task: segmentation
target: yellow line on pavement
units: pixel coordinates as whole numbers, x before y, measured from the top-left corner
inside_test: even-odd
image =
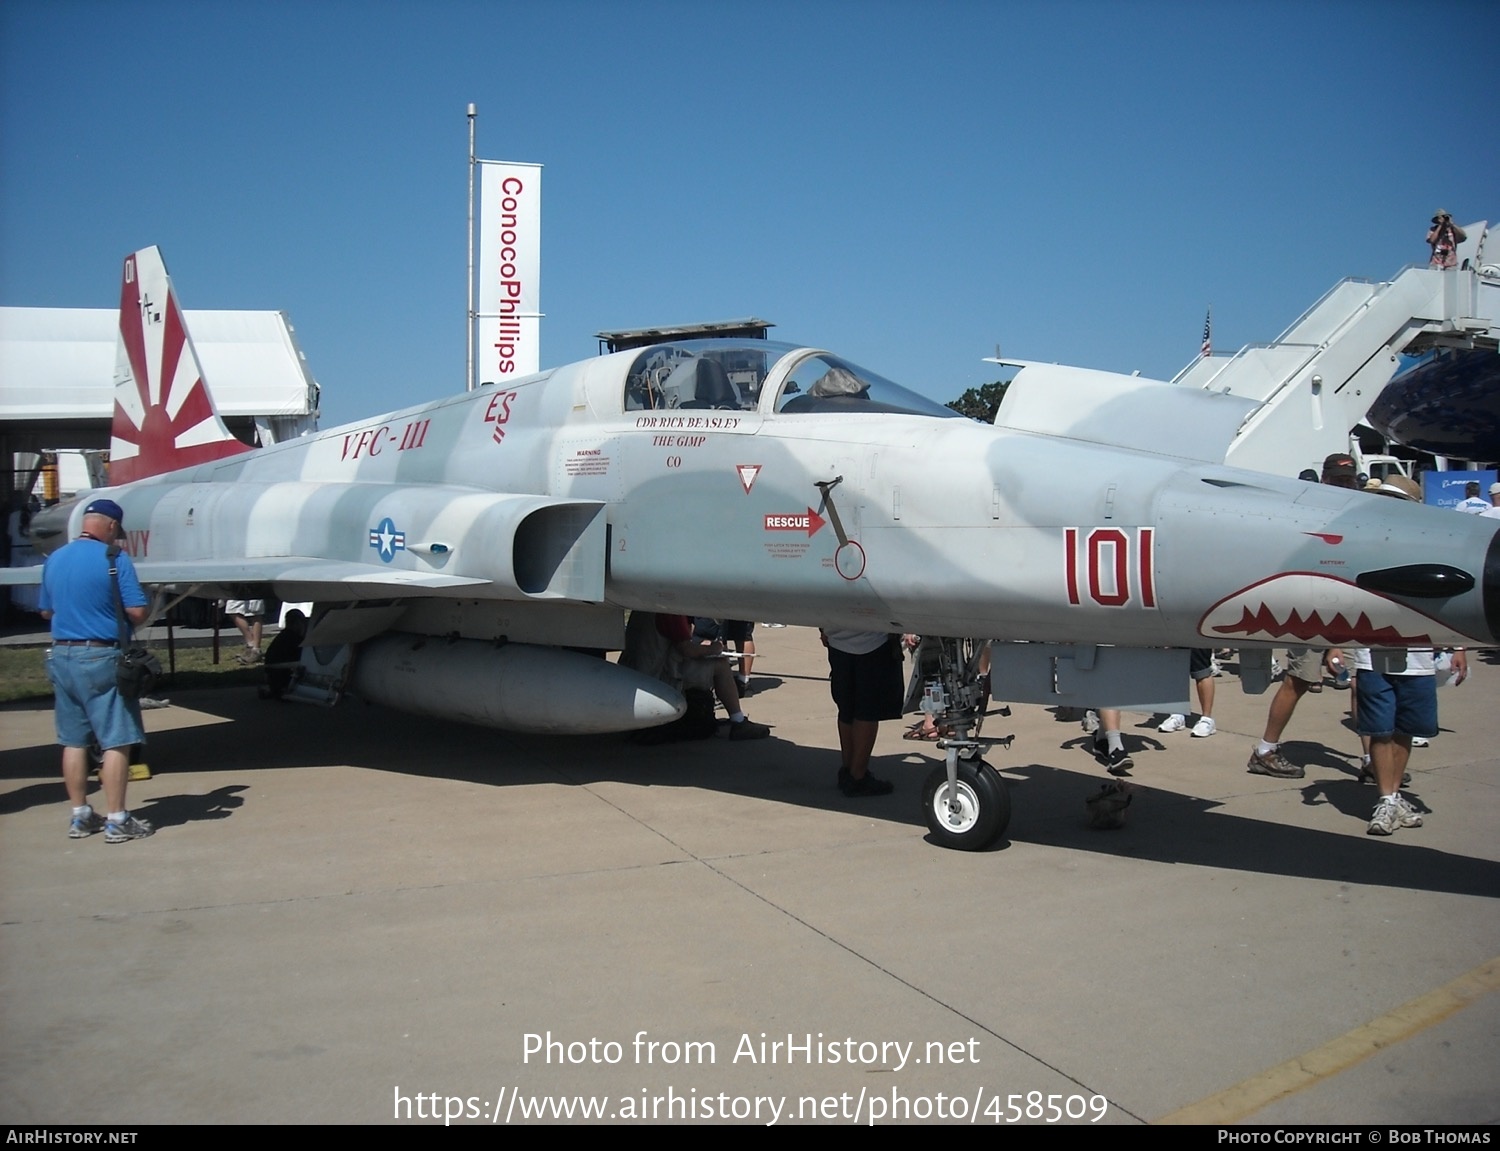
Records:
[[[1475,968],[1443,986],[1410,1001],[1316,1049],[1274,1067],[1218,1093],[1154,1120],[1159,1124],[1188,1124],[1221,1125],[1239,1122],[1273,1102],[1313,1086],[1443,1020],[1488,993],[1500,989],[1500,956]]]

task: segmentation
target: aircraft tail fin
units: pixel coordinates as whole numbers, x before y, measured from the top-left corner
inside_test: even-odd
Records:
[[[158,247],[152,246],[126,256],[123,269],[114,388],[115,402],[111,446],[110,483],[122,484],[253,450],[233,436],[220,418],[203,378],[203,373]]]

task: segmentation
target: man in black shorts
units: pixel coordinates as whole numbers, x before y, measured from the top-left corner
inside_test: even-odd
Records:
[[[725,619],[722,623],[722,638],[725,643],[731,644],[740,657],[735,676],[741,697],[749,695],[750,677],[755,655],[755,646],[753,636],[753,621]]]
[[[838,710],[837,720],[841,753],[838,787],[848,797],[880,796],[891,793],[894,785],[873,775],[868,768],[881,720],[900,718],[904,691],[900,637],[881,632],[865,632],[823,629],[822,636],[829,653],[831,693]]]

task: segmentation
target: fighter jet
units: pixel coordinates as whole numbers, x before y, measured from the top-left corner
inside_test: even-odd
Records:
[[[995,645],[999,698],[1070,704],[1156,705],[1181,698],[1187,647],[1293,644],[1378,646],[1493,645],[1500,634],[1500,550],[1491,521],[1222,466],[1225,448],[1254,405],[1237,397],[1104,373],[1035,365],[1017,377],[992,426],[970,420],[827,350],[756,340],[683,340],[615,353],[267,447],[247,450],[215,415],[159,251],[151,247],[125,258],[112,469],[141,580],[192,594],[237,596],[263,589],[315,604],[303,678],[331,700],[344,691],[421,714],[527,731],[588,732],[661,724],[682,711],[676,690],[574,649],[619,649],[629,610],[1016,641]],[[1002,830],[1009,808],[997,773],[949,758],[925,791],[926,819],[941,843],[981,847]]]

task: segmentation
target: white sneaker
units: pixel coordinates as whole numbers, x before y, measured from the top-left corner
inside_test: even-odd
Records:
[[[1370,835],[1389,836],[1398,828],[1422,827],[1422,817],[1399,795],[1384,796],[1377,804],[1367,831]]]
[[[109,845],[149,837],[154,833],[154,828],[149,822],[133,817],[127,812],[123,821],[107,820],[104,825],[105,841]]]
[[[1216,731],[1215,721],[1210,717],[1203,715],[1191,730],[1191,736],[1199,738],[1205,738],[1213,736]]]
[[[1082,721],[1082,729],[1085,734],[1092,734],[1098,732],[1100,728],[1100,720],[1097,711],[1089,708],[1085,713]]]
[[[1168,734],[1183,730],[1186,726],[1185,715],[1175,713],[1168,716],[1157,728],[1158,733]]]
[[[1398,793],[1397,801],[1402,810],[1402,827],[1419,827],[1423,825],[1422,815],[1418,812],[1406,797]]]
[[[1430,742],[1427,738],[1415,736],[1411,740],[1411,746],[1415,748],[1425,748],[1430,746]]]

